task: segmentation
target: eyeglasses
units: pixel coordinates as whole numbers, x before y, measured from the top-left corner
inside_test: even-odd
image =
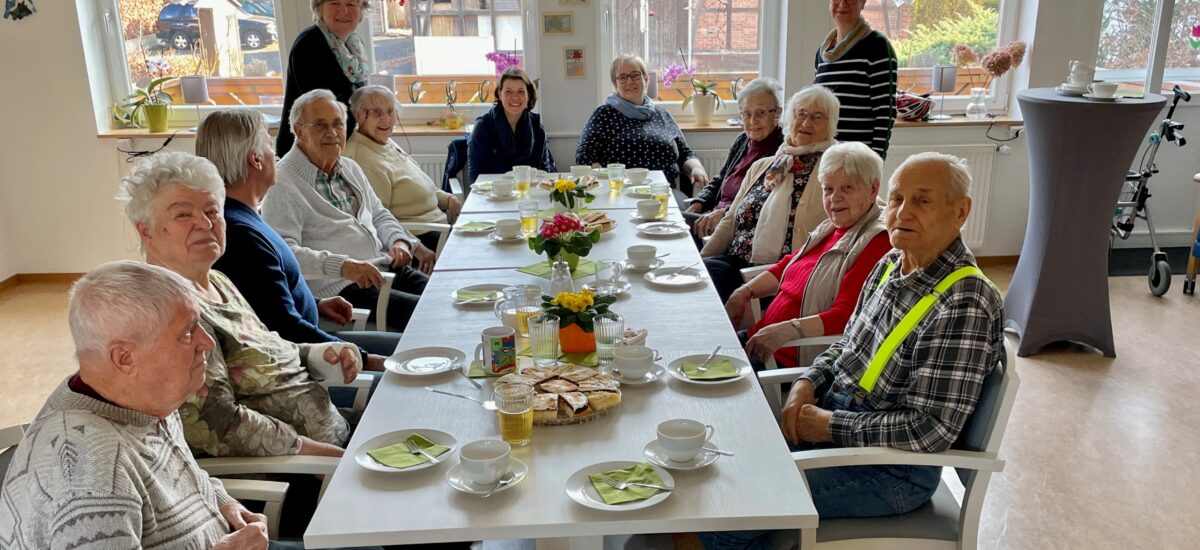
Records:
[[[331,124],[325,121],[314,123],[300,122],[298,124],[315,128],[321,133],[327,133],[331,130],[338,134],[344,134],[347,127],[345,122],[341,120],[337,120]]]
[[[810,121],[815,125],[820,125],[828,122],[828,116],[823,113],[818,112],[812,113],[805,109],[802,109],[795,112],[795,120],[802,123],[806,121]]]
[[[641,71],[636,71],[632,73],[618,75],[616,78],[616,82],[621,84],[625,84],[631,80],[642,80],[644,75]]]
[[[369,117],[377,118],[381,118],[385,117],[389,118],[393,117],[395,113],[395,109],[385,109],[374,108],[370,109],[367,109],[366,112]]]
[[[739,114],[742,119],[747,120],[760,119],[770,117],[779,111],[778,107],[770,109],[758,109],[754,111],[741,111]]]

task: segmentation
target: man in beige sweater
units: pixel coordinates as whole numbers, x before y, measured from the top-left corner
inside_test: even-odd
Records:
[[[203,387],[207,352],[215,347],[213,339],[200,327],[200,311],[189,284],[177,275],[160,267],[122,260],[100,266],[81,279],[71,291],[69,321],[80,370],[55,389],[17,447],[0,490],[0,549],[86,548],[167,548],[262,549],[268,547],[266,517],[248,511],[196,464],[185,441],[177,410],[188,394]]]

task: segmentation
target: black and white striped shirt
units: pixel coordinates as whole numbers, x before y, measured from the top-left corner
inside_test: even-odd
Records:
[[[872,31],[834,62],[822,62],[820,51],[816,56],[816,68],[815,83],[829,88],[838,98],[841,104],[836,139],[841,142],[854,141],[866,143],[885,159],[896,114],[895,101],[897,74],[897,57],[888,39],[877,31]]]

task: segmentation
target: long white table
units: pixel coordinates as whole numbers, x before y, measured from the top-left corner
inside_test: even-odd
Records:
[[[539,188],[535,185],[529,192],[522,196],[509,198],[494,199],[489,192],[483,192],[477,189],[473,189],[463,207],[462,213],[478,213],[517,212],[519,200],[526,199],[538,200],[542,208],[548,208],[552,205],[549,200],[549,191]],[[607,180],[602,180],[599,187],[591,192],[596,196],[593,202],[582,206],[596,210],[629,209],[636,209],[636,201],[644,199],[629,196],[624,190],[614,191],[610,189]],[[666,182],[665,176],[662,171],[651,171],[644,185],[654,182]],[[501,175],[484,175],[479,176],[475,183],[496,181]],[[678,206],[672,193],[669,200],[672,206]]]
[[[817,515],[802,477],[796,468],[755,378],[751,377],[731,384],[701,387],[666,377],[646,386],[623,386],[623,402],[617,410],[592,422],[575,426],[535,427],[531,445],[514,450],[513,457],[530,466],[530,476],[517,486],[485,500],[456,492],[443,479],[457,456],[439,466],[414,472],[386,474],[364,470],[351,457],[362,443],[380,434],[407,428],[432,428],[453,434],[461,445],[474,440],[500,438],[496,416],[470,402],[425,391],[424,386],[480,396],[490,396],[490,379],[480,391],[456,373],[414,378],[389,373],[381,381],[305,534],[308,548],[537,538],[539,547],[601,548],[604,535],[757,529],[811,529],[817,526]],[[658,505],[640,511],[604,512],[579,506],[565,494],[565,481],[572,473],[588,465],[611,460],[643,461],[642,448],[655,437],[655,425],[671,418],[692,418],[715,426],[714,444],[738,454],[696,471],[674,471],[675,493]],[[507,249],[484,238],[454,235],[445,250],[397,350],[446,345],[471,354],[483,328],[501,324],[489,308],[455,307],[449,293],[468,284],[548,282],[511,269],[538,260],[524,244]],[[664,363],[686,354],[707,353],[719,343],[726,353],[745,358],[711,284],[677,293],[650,288],[639,276],[629,276],[633,288],[612,307],[627,318],[627,326],[649,329],[647,344],[663,352]],[[631,224],[621,224],[590,254],[590,259],[620,258],[629,244],[648,243],[671,251],[668,264],[682,266],[700,259],[691,239],[654,240],[637,237]],[[476,264],[473,270],[447,270],[443,266]],[[466,205],[481,199],[472,195]]]

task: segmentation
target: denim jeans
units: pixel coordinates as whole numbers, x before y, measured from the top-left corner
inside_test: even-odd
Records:
[[[853,466],[808,470],[804,471],[814,504],[821,519],[891,516],[910,512],[920,507],[930,499],[940,483],[941,468],[928,466]],[[699,537],[708,550],[757,549],[771,548],[769,537],[771,531],[733,531],[725,532],[700,533]],[[856,402],[851,391],[843,390],[838,392],[829,391],[819,400],[818,405],[828,410],[869,411],[870,409]],[[792,447],[793,452],[825,447],[830,445],[799,444]]]

